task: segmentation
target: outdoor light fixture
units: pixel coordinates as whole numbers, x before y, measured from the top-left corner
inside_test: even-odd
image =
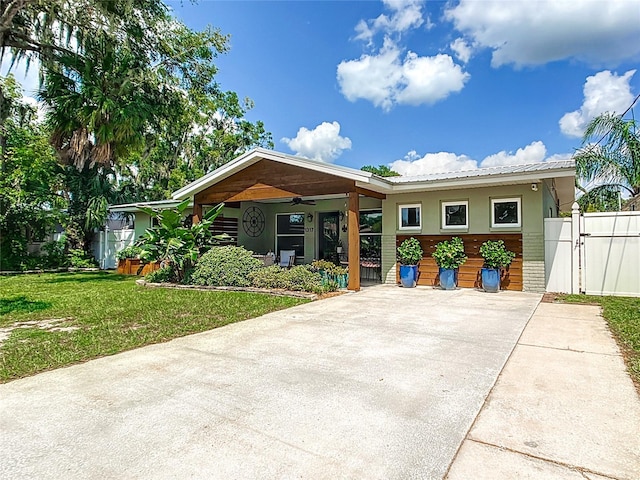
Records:
[[[535,192],[538,191],[538,187],[537,183],[532,183],[531,186],[531,190]]]
[[[340,211],[339,215],[340,219],[340,221],[344,221],[345,217],[346,217],[345,212],[341,211]]]
[[[313,220],[313,215],[312,213],[308,213],[306,217],[308,222],[311,223]]]

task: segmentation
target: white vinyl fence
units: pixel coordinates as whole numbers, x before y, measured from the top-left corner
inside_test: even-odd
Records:
[[[545,219],[545,254],[546,290],[554,292],[581,293],[602,295],[640,296],[640,212],[587,213],[581,216],[575,203],[571,218]]]
[[[131,245],[135,242],[135,230],[131,229],[122,229],[118,230],[112,230],[97,232],[93,242],[94,248],[94,256],[98,261],[101,269],[112,269],[117,267],[116,253],[121,250]]]

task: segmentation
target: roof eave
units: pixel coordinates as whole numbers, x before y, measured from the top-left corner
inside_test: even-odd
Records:
[[[161,201],[139,202],[126,204],[112,205],[108,207],[109,212],[137,212],[141,211],[141,207],[150,208],[169,208],[174,207],[180,204],[180,201],[176,200],[159,200]],[[193,207],[193,203],[189,202],[189,207]]]
[[[182,200],[192,196],[222,180],[263,159],[279,162],[323,173],[340,177],[364,184],[366,188],[374,185],[376,190],[382,188],[389,192],[391,186],[389,182],[369,172],[328,164],[324,164],[319,162],[260,148],[256,148],[250,151],[173,193],[172,198],[176,200]]]

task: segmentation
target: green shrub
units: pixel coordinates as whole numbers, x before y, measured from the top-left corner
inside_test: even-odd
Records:
[[[335,266],[336,265],[332,262],[326,260],[320,259],[322,260],[314,260],[311,265],[316,271],[323,271],[328,272],[332,270]]]
[[[329,261],[325,260],[314,260],[311,265],[313,271],[324,272],[328,275],[338,276],[347,274],[348,270],[344,267],[335,264]]]
[[[249,279],[252,285],[253,286],[259,288],[282,289],[286,289],[286,283],[283,274],[285,269],[276,265],[264,267],[254,271],[249,275]]]
[[[288,290],[297,291],[303,291],[317,293],[322,293],[325,289],[320,273],[313,271],[311,267],[307,265],[300,265],[289,269],[284,270],[283,274]]]
[[[20,259],[20,261],[18,270],[35,270],[43,268],[42,261],[42,257],[36,254],[28,254]]]
[[[60,239],[61,240],[48,242],[43,245],[41,249],[44,254],[42,257],[42,265],[46,268],[53,268],[64,267],[68,265],[68,259],[65,253],[66,239],[63,235]]]
[[[290,269],[285,269],[275,265],[258,269],[250,274],[250,279],[253,286],[259,288],[282,289],[296,291],[304,291],[318,293],[335,290],[337,286],[328,286],[323,284],[323,278],[321,274],[308,265],[302,265],[296,266]]]
[[[94,258],[87,254],[81,249],[70,249],[68,255],[69,263],[71,267],[76,268],[91,268],[96,267],[96,263]]]
[[[214,220],[222,210],[224,204],[220,204],[208,211],[198,223],[189,222],[185,223],[186,212],[189,207],[190,200],[186,199],[175,207],[170,209],[156,210],[141,206],[141,210],[157,222],[157,225],[147,229],[142,237],[136,244],[142,248],[138,258],[144,261],[169,262],[173,267],[179,280],[184,282],[187,271],[192,268],[202,254],[224,236],[213,236],[211,230]]]
[[[20,271],[59,268],[68,266],[69,261],[65,252],[66,238],[63,236],[60,240],[48,242],[43,244],[39,253],[24,253],[18,256],[4,256],[0,255],[0,270],[11,270]]]
[[[221,247],[213,247],[198,260],[190,276],[190,283],[197,285],[222,286],[238,286],[242,287],[252,285],[249,276],[250,274],[263,266],[261,261],[252,257],[252,252],[247,250],[242,247],[228,246]]]
[[[397,257],[399,262],[403,265],[417,265],[422,258],[423,252],[422,248],[419,241],[415,237],[410,237],[402,242],[400,246],[397,249]]]
[[[449,269],[456,269],[466,262],[467,258],[464,252],[464,245],[462,239],[459,237],[454,237],[450,240],[445,240],[438,243],[432,256],[440,268]]]
[[[127,247],[121,250],[116,253],[116,257],[118,260],[131,259],[135,259],[139,258],[142,248],[134,244]]]
[[[498,269],[506,267],[511,264],[512,261],[515,257],[515,253],[507,250],[503,240],[494,241],[488,240],[480,246],[480,253],[484,260],[484,267],[489,268]]]
[[[146,275],[145,278],[146,281],[152,283],[169,283],[176,282],[177,278],[176,274],[174,270],[171,266],[165,266]]]
[[[347,278],[348,270],[344,267],[335,264],[329,261],[323,260],[316,260],[312,262],[311,267],[312,271],[318,272],[321,276],[323,286],[326,291],[334,291],[340,288],[345,288],[347,284]]]

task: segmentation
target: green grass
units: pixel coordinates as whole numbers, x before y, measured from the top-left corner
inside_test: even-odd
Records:
[[[54,320],[57,327],[73,327],[72,331],[54,331],[33,325],[12,330],[10,336],[0,346],[0,382],[26,376],[98,357],[211,329],[303,303],[309,300],[241,292],[177,290],[144,288],[135,284],[136,277],[103,272],[67,273],[0,277],[0,328],[11,327],[20,322]]]
[[[620,297],[603,297],[579,295],[568,295],[560,297],[563,302],[572,303],[590,303],[602,305],[603,311],[603,316],[607,321],[614,335],[620,344],[623,350],[628,369],[636,385],[640,389],[640,298]]]

